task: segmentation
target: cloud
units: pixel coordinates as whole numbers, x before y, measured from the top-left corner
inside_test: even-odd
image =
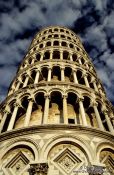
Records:
[[[11,81],[15,75],[17,68],[27,51],[28,47],[33,36],[42,28],[46,26],[53,25],[62,25],[70,28],[80,36],[84,44],[85,48],[90,56],[104,85],[109,98],[113,103],[114,99],[113,91],[114,81],[113,75],[114,67],[114,19],[114,1],[108,0],[60,0],[51,0],[53,1],[45,0],[25,0],[21,1],[15,0],[6,0],[8,1],[1,0],[0,3],[0,65],[0,79],[3,75],[3,77],[0,82],[0,87],[1,101],[4,98],[8,87]]]

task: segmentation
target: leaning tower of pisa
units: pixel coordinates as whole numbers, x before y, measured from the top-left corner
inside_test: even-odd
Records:
[[[95,69],[78,36],[74,32],[64,27],[52,26],[43,29],[38,33],[35,36],[20,66],[19,67],[16,75],[10,86],[7,97],[2,103],[0,107],[0,115],[1,119],[0,130],[0,171],[1,175],[67,175],[98,174],[98,167],[101,174],[105,174],[112,175],[114,167],[114,109],[111,103],[107,100],[105,92],[101,82],[97,76]],[[93,167],[94,171],[90,168]]]

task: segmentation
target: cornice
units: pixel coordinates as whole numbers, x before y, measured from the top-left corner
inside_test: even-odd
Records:
[[[47,125],[42,125],[29,127],[25,128],[17,129],[2,133],[1,135],[0,133],[0,142],[10,139],[15,138],[21,136],[32,134],[36,134],[40,133],[44,132],[42,133],[53,132],[53,134],[55,130],[56,134],[58,130],[58,133],[62,131],[65,132],[65,131],[69,131],[70,134],[70,130],[72,132],[76,132],[76,135],[78,131],[80,135],[81,134],[87,134],[92,136],[101,138],[102,140],[102,138],[108,140],[112,142],[114,142],[114,135],[113,135],[110,133],[106,131],[102,131],[98,129],[94,128],[86,127],[84,127],[80,125],[63,125],[58,124],[54,125],[49,124]]]

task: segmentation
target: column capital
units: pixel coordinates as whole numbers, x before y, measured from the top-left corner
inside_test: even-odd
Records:
[[[99,104],[95,101],[91,101],[90,104],[91,108],[93,106],[97,107],[98,105]]]
[[[61,66],[60,69],[63,70],[65,69],[65,66]]]
[[[78,97],[77,101],[79,104],[80,100],[82,103],[84,101],[84,97]]]
[[[30,97],[32,96],[28,97],[28,101],[30,101],[34,102],[34,97]]]
[[[14,105],[14,107],[20,107],[22,105],[18,102],[15,102]]]
[[[49,163],[31,163],[30,166],[29,170],[28,170],[30,174],[31,175],[38,173],[43,174],[41,175],[46,174],[48,173],[48,167],[49,169],[48,164]]]
[[[45,94],[44,96],[45,100],[46,98],[50,99],[50,94]]]
[[[67,100],[68,96],[67,94],[63,94],[62,96],[63,100],[65,97]]]
[[[107,109],[103,109],[103,113],[106,115],[108,115],[108,110]]]
[[[49,65],[48,70],[52,70],[52,66],[50,66]]]
[[[85,71],[82,76],[83,77],[87,77],[87,73]]]

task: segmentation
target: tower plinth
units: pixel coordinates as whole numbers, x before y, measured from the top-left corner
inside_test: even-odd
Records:
[[[75,175],[77,171],[79,175],[83,173],[83,168],[85,168],[85,174],[90,174],[88,167],[101,167],[102,173],[105,169],[110,175],[113,171],[114,167],[114,109],[111,103],[107,100],[105,91],[101,82],[96,73],[95,69],[78,36],[74,32],[64,27],[52,26],[43,29],[38,33],[35,36],[19,68],[15,77],[10,86],[7,97],[2,103],[0,107],[1,122],[0,125],[0,158],[0,171],[6,175],[30,175],[34,174],[51,175]]]

